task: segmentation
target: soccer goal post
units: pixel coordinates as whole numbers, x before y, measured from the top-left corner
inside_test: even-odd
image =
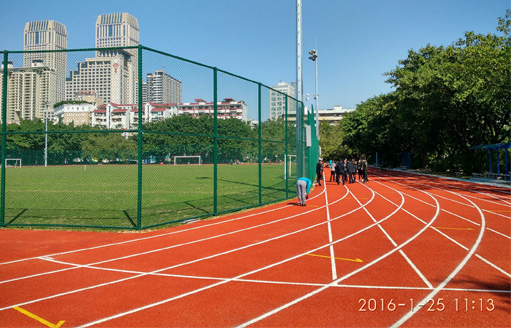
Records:
[[[284,168],[284,177],[289,176],[287,177],[291,177],[292,175],[292,169],[293,157],[296,165],[296,155],[287,155],[286,157],[285,155]]]
[[[17,167],[21,168],[22,164],[22,162],[20,158],[7,158],[9,159],[5,159],[5,167]]]
[[[202,161],[201,160],[201,156],[199,155],[197,156],[174,156],[174,165],[183,164],[196,164],[201,165]]]

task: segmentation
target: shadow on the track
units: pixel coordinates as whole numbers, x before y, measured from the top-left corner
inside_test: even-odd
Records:
[[[481,280],[471,276],[464,275],[459,278],[454,279],[450,282],[454,283],[458,283],[463,285],[470,286],[469,288],[481,289],[495,291],[490,293],[495,296],[494,300],[495,308],[496,309],[508,312],[511,306],[511,299],[510,295],[511,289],[511,280],[505,278],[501,276],[494,277],[490,277],[486,280]],[[482,304],[485,306],[488,304]]]

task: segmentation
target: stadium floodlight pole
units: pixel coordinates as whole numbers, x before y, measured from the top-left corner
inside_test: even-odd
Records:
[[[45,140],[44,159],[44,166],[47,167],[47,136],[48,128],[47,121],[49,101],[45,101]]]
[[[302,77],[303,79],[302,66],[302,0],[296,0],[296,6],[297,14],[296,12],[297,22],[297,82],[296,95],[296,99],[303,102],[303,84]]]
[[[319,128],[319,113],[318,100],[319,96],[318,91],[318,62],[317,57],[318,59],[318,53],[316,49],[314,49],[309,52],[310,56],[309,59],[315,62],[315,95],[314,97],[315,101],[315,105],[316,135],[318,140],[320,139]]]
[[[296,32],[297,52],[297,61],[296,94],[296,138],[297,166],[297,170],[298,176],[305,177],[304,165],[303,146],[303,128],[304,130],[303,121],[304,110],[303,103],[303,85],[302,76],[303,78],[302,69],[302,0],[296,0],[296,22],[297,28]]]

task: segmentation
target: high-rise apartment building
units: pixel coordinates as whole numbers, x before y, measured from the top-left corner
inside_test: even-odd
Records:
[[[278,91],[271,90],[270,95],[270,119],[274,120],[284,117],[285,113],[285,94],[294,98],[296,94],[296,85],[293,81],[290,85],[284,82],[280,82],[275,86],[271,88]],[[288,114],[295,114],[295,109],[293,106],[289,106]]]
[[[145,93],[143,98],[145,102],[150,102],[163,104],[170,103],[182,103],[182,82],[172,77],[163,69],[162,71],[157,71],[154,73],[147,73],[146,80],[143,90]]]
[[[86,62],[78,62],[76,71],[71,71],[66,81],[66,99],[77,99],[79,95],[85,93],[92,94],[101,99],[104,103],[113,102],[121,104],[129,104],[136,103],[136,99],[133,94],[134,84],[135,82],[131,79],[130,54],[121,50],[117,50],[109,52],[104,52],[101,57],[91,58],[86,58]]]
[[[138,22],[136,18],[127,13],[115,13],[99,15],[96,22],[96,48],[124,47],[131,46],[138,46],[140,41],[139,38],[139,29]],[[126,85],[125,89],[127,93],[126,96],[128,104],[136,102],[138,97],[136,84],[138,79],[138,49],[126,49],[122,51],[131,55],[126,58],[127,79],[123,81]],[[105,57],[111,57],[116,55],[115,51],[107,50],[109,51],[97,51],[96,58]]]
[[[50,68],[43,64],[41,60],[34,60],[31,67],[14,68],[11,62],[8,63],[7,72],[7,106],[6,119],[7,123],[18,123],[22,120],[32,120],[38,118],[42,120],[46,118],[49,120],[53,119],[53,106],[56,102],[56,95],[57,77],[55,69]],[[0,73],[0,99],[3,99],[3,64]]]
[[[63,50],[67,49],[67,31],[65,25],[53,20],[26,22],[24,32],[24,51],[56,50]],[[31,67],[34,60],[42,60],[42,65],[55,70],[57,81],[55,98],[57,102],[65,99],[65,84],[67,68],[67,52],[35,52],[33,53],[24,53],[24,67]]]

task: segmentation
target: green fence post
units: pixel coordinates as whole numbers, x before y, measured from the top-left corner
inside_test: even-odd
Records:
[[[258,153],[259,163],[258,167],[259,183],[258,181],[259,187],[259,205],[263,204],[262,203],[262,140],[261,111],[261,83],[258,83]]]
[[[288,185],[289,179],[289,174],[288,169],[290,166],[287,162],[288,158],[290,158],[288,155],[288,95],[285,95],[285,156],[284,165],[287,165],[284,169],[285,175],[286,197],[287,198],[289,198],[289,189]]]
[[[217,183],[218,167],[217,169],[218,161],[218,119],[217,114],[218,110],[217,101],[217,92],[218,94],[217,85],[217,78],[218,70],[216,67],[212,69],[214,74],[213,88],[214,96],[213,94],[214,110],[214,168],[214,207],[213,211],[216,216],[218,212],[218,199],[217,195],[218,187]]]
[[[6,148],[6,119],[7,99],[8,65],[8,52],[5,50],[3,58],[3,66],[2,89],[2,137],[1,148],[2,146],[1,155],[1,186],[0,195],[1,193],[0,202],[0,226],[3,227],[5,226],[5,192],[6,172],[5,168]]]
[[[303,121],[303,109],[300,102],[296,99],[296,106],[295,104],[296,114],[296,144],[297,166],[297,176],[300,177],[306,176],[304,174],[304,154],[303,150],[304,146],[303,132],[304,128]]]
[[[137,230],[141,230],[142,226],[142,173],[143,139],[142,116],[142,64],[142,47],[140,44],[138,47],[138,91],[139,89],[138,96],[138,140],[138,184],[137,188],[138,192],[137,199]]]

